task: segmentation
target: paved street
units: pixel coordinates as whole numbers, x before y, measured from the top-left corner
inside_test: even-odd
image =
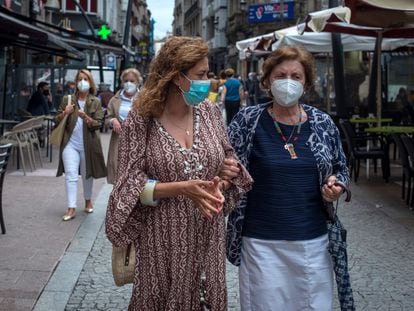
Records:
[[[101,180],[96,183],[94,189],[95,213],[87,215],[80,211],[74,221],[63,223],[60,217],[65,212],[64,179],[55,177],[56,153],[53,163],[44,162],[44,167],[24,176],[12,167],[6,178],[3,200],[7,233],[0,236],[0,310],[15,311],[28,311],[34,307],[34,311],[87,310],[125,310],[130,297],[131,285],[120,288],[114,286],[111,273],[110,258],[111,246],[104,236],[103,224],[107,200],[111,187]],[[414,310],[414,273],[412,267],[414,252],[414,212],[408,209],[400,198],[401,187],[394,182],[400,174],[400,167],[393,167],[393,181],[386,185],[378,175],[368,181],[362,175],[357,185],[352,185],[353,197],[351,204],[341,204],[340,216],[349,233],[349,250],[350,270],[357,310]],[[229,264],[227,273],[229,293],[229,310],[239,310],[237,270]],[[107,150],[109,134],[102,135],[104,150]],[[80,207],[83,202],[79,194]]]
[[[370,182],[361,179],[359,186],[353,186],[353,198],[352,203],[347,205],[341,204],[340,216],[349,233],[349,250],[350,270],[357,310],[414,310],[414,273],[412,267],[412,259],[414,255],[414,217],[413,212],[404,207],[399,199],[400,187],[394,184],[386,185],[380,180],[375,179]],[[102,227],[65,310],[126,310],[131,290],[130,286],[119,288],[113,285],[110,267],[110,258],[111,246],[104,236],[104,231]],[[239,303],[237,286],[237,269],[228,264],[229,310],[239,310]],[[339,310],[337,303],[335,309]]]

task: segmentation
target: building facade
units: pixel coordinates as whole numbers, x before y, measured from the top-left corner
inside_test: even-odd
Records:
[[[243,61],[239,60],[239,52],[236,47],[236,42],[241,40],[258,36],[280,29],[295,25],[298,21],[303,21],[309,12],[329,8],[329,0],[175,0],[173,31],[174,35],[200,35],[208,42],[211,54],[210,59],[211,70],[217,74],[224,68],[233,67],[241,76],[246,76],[248,71],[257,71],[260,64],[260,59],[254,56]],[[342,4],[342,0],[337,4]]]
[[[146,0],[119,0],[115,1],[97,0],[0,0],[0,24],[3,29],[10,29],[9,33],[5,31],[0,33],[0,75],[2,83],[0,90],[0,114],[2,118],[16,119],[18,110],[26,108],[28,100],[39,82],[44,81],[50,83],[52,92],[56,96],[53,105],[57,107],[67,82],[72,79],[79,68],[89,67],[93,72],[96,82],[111,83],[111,89],[115,90],[121,66],[137,67],[143,72],[151,59],[153,49],[151,45],[153,41],[150,36],[152,34],[151,13],[147,8]],[[127,30],[127,39],[123,39]]]

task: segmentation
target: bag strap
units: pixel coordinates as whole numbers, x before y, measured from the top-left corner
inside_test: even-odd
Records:
[[[127,266],[129,265],[130,256],[132,244],[131,242],[130,245],[129,243],[126,250],[125,259],[124,265]]]
[[[346,194],[345,202],[350,202],[352,194],[351,193],[350,189],[343,183],[337,180],[336,180],[334,184],[336,186],[340,186]]]
[[[338,206],[339,202],[339,198],[334,206],[334,202],[324,202],[328,219],[330,222],[334,222],[337,215]],[[337,180],[336,180],[334,184],[336,186],[337,186],[341,187],[346,194],[345,202],[350,202],[351,198],[351,192],[349,188],[343,183]]]

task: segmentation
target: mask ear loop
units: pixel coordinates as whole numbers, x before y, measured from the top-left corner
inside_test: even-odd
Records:
[[[190,87],[192,83],[192,80],[187,77],[183,72],[180,72],[180,74],[184,76],[190,83]],[[179,85],[175,84],[179,89],[180,90],[182,94],[188,93],[188,90],[187,92],[182,89]]]

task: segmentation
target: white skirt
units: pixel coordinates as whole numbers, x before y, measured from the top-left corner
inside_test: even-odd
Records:
[[[239,270],[240,302],[242,311],[269,311],[273,310],[300,311],[308,310],[331,311],[333,303],[333,274],[331,258],[327,249],[328,243],[328,236],[326,234],[315,239],[303,241],[283,241],[265,240],[243,237],[241,264]]]

